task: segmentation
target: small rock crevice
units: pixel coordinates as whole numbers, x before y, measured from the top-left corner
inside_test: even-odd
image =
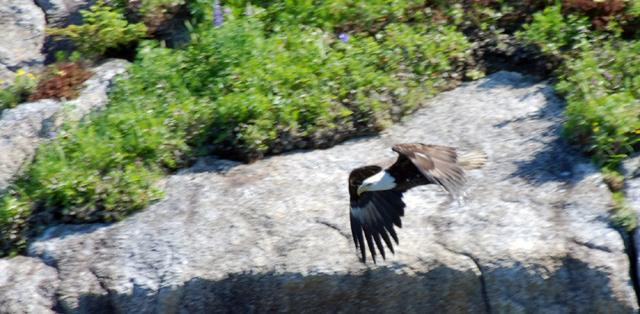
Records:
[[[161,312],[162,312],[161,294],[163,291],[165,283],[165,274],[161,274],[159,277],[159,281],[157,290],[155,294],[155,300],[154,298],[155,307],[156,311]]]
[[[60,294],[59,290],[59,287],[57,287],[55,295],[54,304],[51,310],[57,313],[61,313],[64,312],[64,308],[60,299],[61,292]],[[47,265],[51,267],[55,270],[57,279],[59,283],[63,281],[59,267],[57,263],[58,262],[53,261],[53,260],[49,263],[48,264],[44,259],[38,256],[35,258],[37,258]]]
[[[480,273],[479,279],[480,281],[481,288],[481,292],[485,306],[485,309],[487,313],[492,313],[490,300],[489,299],[487,291],[487,285],[485,279],[485,275],[481,266],[476,258],[469,254],[461,254],[466,256],[470,259],[471,259],[478,269]]]
[[[103,291],[107,293],[107,295],[109,294],[109,290],[108,288],[96,271],[93,267],[90,267],[89,270],[90,273],[94,276],[100,287]]]
[[[623,241],[625,246],[625,250],[629,258],[630,268],[630,275],[637,300],[638,304],[640,304],[640,280],[638,277],[638,259],[637,244],[634,235],[637,231],[635,229],[629,232],[620,231],[623,236]]]
[[[487,284],[485,278],[485,274],[482,267],[479,262],[479,260],[472,255],[468,253],[464,252],[459,252],[455,250],[451,249],[444,244],[439,242],[435,242],[447,251],[454,254],[463,256],[469,258],[474,264],[478,270],[480,274],[478,278],[480,283],[481,290],[481,294],[485,308],[485,313],[492,313],[491,304],[488,294]]]
[[[114,292],[110,289],[109,289],[104,281],[102,276],[99,275],[94,267],[89,267],[88,269],[90,273],[94,276],[100,287],[106,294],[104,298],[101,299],[107,301],[101,306],[106,306],[105,313],[111,313],[115,312],[115,307],[113,303]]]
[[[590,243],[579,241],[575,239],[571,239],[572,242],[578,245],[586,247],[590,249],[602,251],[607,253],[611,253],[612,252],[611,249],[605,246],[599,246],[592,243]]]
[[[352,239],[350,238],[352,237],[337,226],[337,225],[331,222],[317,218],[315,221],[317,223],[325,226],[336,231],[348,240]]]

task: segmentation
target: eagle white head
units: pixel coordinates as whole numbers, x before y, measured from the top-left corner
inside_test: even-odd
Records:
[[[359,195],[367,191],[377,191],[388,190],[392,189],[396,187],[395,178],[388,173],[388,172],[383,170],[368,178],[364,180],[362,184],[359,186],[357,191]]]

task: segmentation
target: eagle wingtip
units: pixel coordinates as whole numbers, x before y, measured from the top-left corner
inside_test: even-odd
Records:
[[[485,166],[488,160],[488,156],[484,151],[480,150],[474,150],[461,155],[458,159],[458,164],[465,170],[470,170],[477,169],[481,168]]]

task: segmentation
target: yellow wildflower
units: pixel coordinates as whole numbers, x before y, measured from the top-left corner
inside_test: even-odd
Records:
[[[23,69],[19,69],[16,73],[17,76],[22,76],[26,74],[26,71]]]
[[[28,78],[33,80],[34,78],[35,80],[35,77],[32,73],[28,73],[27,76]]]

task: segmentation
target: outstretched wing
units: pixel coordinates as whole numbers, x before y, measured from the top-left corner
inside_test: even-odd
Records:
[[[366,192],[361,195],[359,199],[351,204],[350,217],[352,235],[356,248],[360,250],[362,262],[366,262],[366,255],[365,240],[371,254],[371,256],[375,264],[376,252],[376,245],[384,260],[385,256],[385,249],[382,240],[386,244],[390,251],[394,253],[393,245],[389,236],[398,244],[398,238],[393,226],[402,227],[401,218],[404,214],[405,203],[402,200],[402,192],[391,190],[385,191],[378,191]]]
[[[425,176],[428,180],[441,186],[454,198],[458,197],[466,181],[463,170],[457,163],[457,155],[454,147],[435,145],[429,145],[417,143],[413,144],[398,144],[393,146],[392,150],[409,159],[414,166],[418,169],[421,174]],[[412,169],[394,169],[403,175],[412,176]],[[399,182],[402,179],[398,178]]]

